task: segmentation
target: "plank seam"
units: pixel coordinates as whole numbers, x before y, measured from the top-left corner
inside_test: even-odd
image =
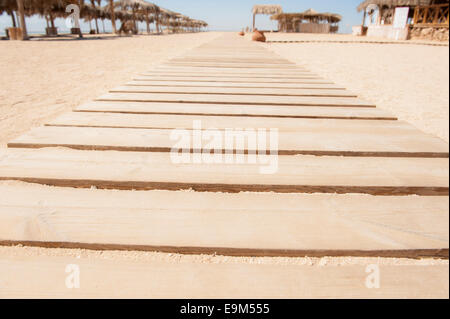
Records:
[[[407,196],[411,195],[428,196],[449,196],[449,187],[411,186],[341,186],[319,185],[290,185],[268,184],[234,184],[212,183],[190,183],[168,182],[132,181],[97,180],[81,179],[67,179],[24,177],[4,177],[0,176],[0,181],[5,180],[12,180],[61,187],[90,188],[95,187],[99,189],[142,190],[192,190],[200,192],[224,192],[229,193],[252,192],[298,193],[325,193],[342,194],[357,193],[381,196]]]
[[[247,117],[278,118],[288,118],[311,119],[328,119],[361,120],[385,120],[396,121],[399,119],[395,117],[361,117],[353,116],[349,117],[343,116],[314,116],[292,115],[270,115],[240,114],[232,114],[210,113],[191,113],[169,112],[156,112],[134,111],[125,111],[91,110],[79,108],[72,111],[75,112],[100,113],[127,114],[143,114],[166,115],[187,115],[210,116],[214,116],[221,117],[226,116]]]
[[[108,251],[112,250],[119,251],[152,251],[168,253],[174,253],[190,255],[213,254],[226,256],[247,257],[348,257],[373,257],[396,258],[411,258],[415,259],[424,258],[430,258],[449,259],[449,248],[433,249],[410,249],[388,250],[308,250],[282,249],[233,248],[219,247],[179,246],[144,245],[122,244],[112,244],[90,243],[54,241],[50,242],[36,241],[6,240],[0,240],[0,246],[13,246],[22,245],[31,247],[54,248],[77,249],[97,250]]]
[[[376,108],[376,105],[366,104],[335,104],[319,103],[321,104],[313,103],[279,103],[273,102],[269,103],[259,102],[235,102],[215,101],[211,102],[197,101],[171,100],[161,100],[141,99],[143,100],[131,99],[126,100],[122,99],[100,98],[93,101],[106,102],[135,102],[158,103],[168,103],[191,104],[212,104],[235,105],[263,105],[287,106],[305,106],[328,107],[355,107]]]

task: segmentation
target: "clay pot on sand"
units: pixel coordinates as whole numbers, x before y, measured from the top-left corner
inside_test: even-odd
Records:
[[[237,34],[240,36],[244,36],[246,34],[242,31],[241,31]]]
[[[264,32],[258,31],[260,30],[255,30],[252,36],[252,41],[263,42],[267,41],[266,40],[266,38],[263,33]]]

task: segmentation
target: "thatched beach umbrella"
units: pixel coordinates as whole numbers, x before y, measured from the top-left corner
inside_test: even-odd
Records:
[[[160,28],[161,25],[168,27],[169,27],[172,21],[176,19],[179,15],[179,13],[160,7],[159,10],[159,12],[157,12],[157,22]]]
[[[141,0],[120,0],[116,3],[121,9],[126,10],[131,10],[132,14],[132,19],[137,31],[136,20],[147,21],[147,30],[149,33],[149,27],[150,19],[149,15],[152,13],[156,13],[158,6],[152,3]]]
[[[141,0],[136,0],[139,4],[139,6],[138,11],[143,19],[146,23],[147,31],[147,33],[150,33],[150,23],[154,22],[155,20],[154,15],[159,11],[159,7],[156,4],[148,2]]]
[[[12,22],[12,27],[17,27],[16,17],[15,16],[14,12],[17,11],[17,1],[15,0],[0,0],[0,15],[4,13],[5,12],[9,15],[10,15]]]
[[[256,15],[261,14],[268,15],[272,15],[279,14],[283,12],[282,7],[279,5],[255,5],[252,10],[253,16],[253,30],[255,30],[255,27]]]
[[[114,2],[113,0],[109,0],[109,4],[102,8],[104,9],[104,10],[109,12],[109,17],[111,21],[112,26],[112,30],[113,34],[116,34],[117,32],[116,25],[115,7]]]
[[[96,3],[97,2],[100,8],[101,2],[101,0],[90,0],[92,8],[93,8],[92,12],[94,13],[93,19],[95,20],[96,32],[98,35],[99,31],[98,22],[97,20],[100,16],[100,12],[101,11],[97,10]]]
[[[310,23],[321,23],[325,22],[327,23],[334,24],[340,22],[342,18],[339,14],[329,13],[320,13],[312,9],[309,9],[300,13],[283,13],[271,16],[271,20],[277,20],[279,24],[279,29],[286,32],[291,32],[296,30],[296,26],[303,21],[306,21]]]

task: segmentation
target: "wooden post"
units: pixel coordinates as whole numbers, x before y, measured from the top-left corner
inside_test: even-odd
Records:
[[[433,19],[433,24],[438,24],[439,15],[440,11],[440,7],[436,7],[436,10],[435,15]]]
[[[362,23],[362,27],[364,27],[366,18],[366,13],[367,15],[365,8],[364,10]]]
[[[255,18],[256,14],[253,14],[253,30],[251,31],[255,31]]]
[[[54,19],[52,15],[53,14],[48,15],[50,16],[50,24],[51,28],[54,28],[55,27],[54,23]]]
[[[115,20],[115,16],[114,5],[113,0],[109,0],[110,8],[111,12],[110,10],[111,17],[112,29],[113,34],[115,34],[117,33]]]
[[[150,27],[149,18],[149,14],[150,13],[146,12],[146,20],[147,30],[147,34],[150,34]]]
[[[19,17],[20,22],[20,26],[22,30],[22,38],[23,40],[27,40],[28,38],[25,20],[24,7],[23,0],[16,0],[17,2]]]
[[[12,21],[12,25],[14,28],[17,27],[16,22],[16,20],[14,16],[14,11],[11,11],[10,14]]]
[[[155,17],[155,22],[157,35],[158,34],[160,33],[159,16],[159,13],[157,13]]]

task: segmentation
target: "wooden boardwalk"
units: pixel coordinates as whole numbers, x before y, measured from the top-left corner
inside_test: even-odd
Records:
[[[246,40],[229,35],[215,40],[150,70],[143,70],[129,82],[10,142],[8,150],[0,155],[0,179],[54,186],[37,188],[24,184],[20,187],[2,184],[0,202],[0,243],[75,248],[152,250],[187,253],[216,253],[241,256],[331,256],[448,257],[449,223],[448,188],[449,181],[448,144],[437,138],[426,134],[341,87]],[[255,146],[245,144],[233,150],[222,146],[218,153],[241,152],[245,163],[173,163],[170,152],[175,143],[171,136],[175,128],[193,134],[196,120],[206,132],[222,134],[228,129],[278,129],[277,155],[266,155],[266,161],[276,161],[277,170],[271,174],[260,173],[261,165],[247,162]],[[200,150],[191,145],[188,149],[193,159]],[[93,188],[87,192],[72,188]],[[192,189],[196,192],[176,192]],[[104,189],[120,190],[112,193]]]

